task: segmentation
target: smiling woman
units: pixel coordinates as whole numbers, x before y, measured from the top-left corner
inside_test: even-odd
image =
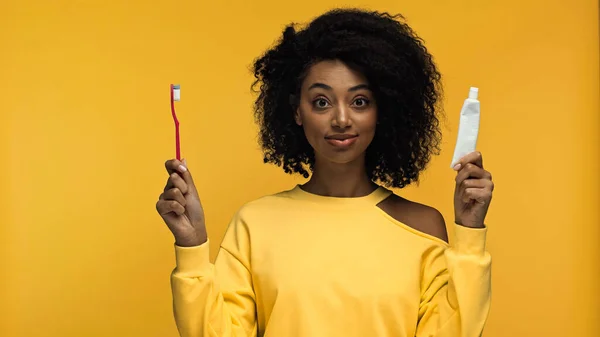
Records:
[[[165,165],[170,176],[156,207],[175,237],[177,266],[171,277],[177,325],[182,336],[373,336],[462,337],[481,336],[490,306],[490,256],[485,249],[485,218],[493,190],[490,172],[484,171],[481,153],[467,154],[456,168],[454,247],[448,245],[444,218],[436,209],[404,199],[383,186],[403,187],[415,181],[439,146],[437,108],[440,77],[432,58],[415,33],[398,16],[357,10],[336,10],[323,14],[298,33],[292,26],[285,29],[282,40],[255,62],[254,73],[260,89],[255,106],[265,161],[282,167],[287,172],[311,177],[306,184],[247,203],[238,211],[227,230],[214,266],[209,263],[209,242],[197,189],[185,162],[170,159]]]

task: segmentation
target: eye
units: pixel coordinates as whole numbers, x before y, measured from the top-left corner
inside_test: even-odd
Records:
[[[353,105],[359,108],[363,108],[369,105],[370,101],[368,99],[364,98],[357,98],[353,103]]]
[[[313,101],[313,105],[315,108],[322,109],[329,107],[329,103],[326,99],[322,98],[317,98],[317,99]]]

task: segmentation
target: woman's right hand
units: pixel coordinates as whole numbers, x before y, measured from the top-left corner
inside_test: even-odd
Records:
[[[184,160],[183,163],[175,159],[166,161],[165,166],[169,176],[166,185],[156,204],[156,208],[175,238],[175,245],[183,247],[189,247],[201,245],[207,241],[207,234],[205,224],[204,214],[197,190],[195,186],[191,175]]]

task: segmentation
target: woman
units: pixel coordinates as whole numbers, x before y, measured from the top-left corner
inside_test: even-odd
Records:
[[[301,31],[287,26],[280,42],[255,62],[254,73],[260,88],[255,107],[265,161],[282,167],[287,173],[298,173],[311,178],[304,185],[248,203],[237,212],[229,226],[214,265],[209,262],[209,243],[198,193],[186,164],[172,159],[165,164],[170,176],[156,207],[175,237],[177,266],[171,277],[176,321],[181,336],[363,336],[454,336],[473,337],[481,335],[490,305],[490,256],[485,250],[485,218],[493,190],[490,174],[483,169],[481,153],[469,153],[457,166],[455,202],[456,241],[449,247],[444,219],[437,210],[402,198],[381,185],[400,188],[416,181],[433,154],[437,153],[440,135],[436,110],[440,89],[440,75],[422,42],[398,16],[355,10],[334,10],[317,18]]]

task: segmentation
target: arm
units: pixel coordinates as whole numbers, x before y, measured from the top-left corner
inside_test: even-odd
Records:
[[[165,164],[169,177],[166,185],[156,204],[157,210],[174,236],[177,265],[171,276],[176,324],[182,337],[211,337],[256,336],[255,300],[249,263],[250,251],[248,229],[239,212],[230,223],[218,256],[214,266],[209,262],[209,247],[204,218],[204,213],[197,190],[186,162],[170,160]]]
[[[417,332],[418,337],[432,336],[443,337],[447,336],[474,337],[481,336],[489,312],[491,293],[491,257],[485,250],[486,229],[484,222],[492,197],[494,186],[490,173],[483,168],[483,160],[481,152],[473,152],[462,158],[454,168],[457,172],[454,198],[455,218],[455,242],[450,248],[440,246],[432,248],[424,254],[423,278],[421,302]],[[443,219],[440,227],[444,226]]]
[[[255,307],[255,297],[250,269],[247,261],[249,250],[247,231],[243,222],[237,216],[230,225],[226,234],[214,265],[209,262],[209,242],[193,247],[175,247],[177,264],[171,278],[174,306],[174,313],[177,326],[182,337],[227,337],[256,336],[257,326]]]
[[[439,245],[434,247],[427,251],[423,258],[423,270],[421,299],[416,337],[476,337],[481,336],[490,308],[491,290],[491,257],[485,250],[485,244],[486,228],[469,228],[458,225],[455,228],[455,236],[454,245],[450,247]]]

